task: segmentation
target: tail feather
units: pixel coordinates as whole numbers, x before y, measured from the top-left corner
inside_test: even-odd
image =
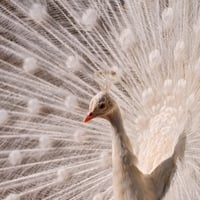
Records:
[[[173,157],[175,164],[177,160],[177,159],[182,160],[184,157],[185,150],[186,144],[186,132],[184,129],[183,133],[179,136],[177,143],[175,147],[174,152],[172,157]]]
[[[176,145],[174,149],[174,151],[173,155],[169,158],[165,160],[152,172],[150,176],[152,180],[155,187],[156,195],[157,193],[157,198],[160,199],[164,197],[170,186],[172,180],[177,169],[177,160],[183,161],[186,145],[186,135],[187,135],[190,128],[191,119],[190,117],[183,131],[179,137]]]
[[[191,130],[192,118],[191,114],[189,111],[187,121],[184,127],[184,130],[183,131],[178,138],[177,143],[175,146],[173,156],[172,156],[174,159],[175,164],[177,160],[177,159],[182,160],[184,157],[186,146],[186,142],[187,136]]]

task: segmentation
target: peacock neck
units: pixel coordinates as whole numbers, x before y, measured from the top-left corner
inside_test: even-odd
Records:
[[[125,134],[125,130],[123,124],[123,122],[119,108],[115,108],[117,109],[114,109],[112,113],[108,116],[110,122],[114,130],[114,133],[120,135]]]
[[[132,147],[129,139],[126,133],[123,123],[122,117],[120,111],[120,110],[117,105],[116,107],[113,111],[108,117],[109,120],[112,126],[114,131],[113,134],[113,150],[116,149],[120,150],[120,152],[123,152],[129,150],[127,151],[132,152]]]
[[[113,182],[113,186],[114,196],[116,200],[132,200],[137,198],[133,198],[138,194],[138,183],[140,186],[140,173],[135,164],[136,162],[136,157],[133,153],[132,151],[132,147],[129,139],[126,133],[123,125],[123,121],[121,116],[119,108],[117,108],[107,117],[110,122],[114,130],[113,132],[112,139],[112,162]],[[132,197],[132,198],[126,197],[128,196]]]

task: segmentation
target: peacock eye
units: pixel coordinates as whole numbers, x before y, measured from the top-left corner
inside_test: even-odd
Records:
[[[105,103],[100,103],[99,106],[100,109],[104,109],[105,107]]]

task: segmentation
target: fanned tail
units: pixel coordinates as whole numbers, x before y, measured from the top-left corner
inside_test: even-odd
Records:
[[[169,188],[173,178],[177,170],[177,163],[179,159],[182,163],[183,161],[183,160],[185,152],[187,135],[191,126],[191,118],[190,116],[183,131],[179,137],[177,141],[177,144],[175,145],[174,152],[171,157],[165,160],[152,172],[150,176],[152,179],[155,186],[155,189],[157,196],[158,199],[162,199],[165,195],[167,192]]]

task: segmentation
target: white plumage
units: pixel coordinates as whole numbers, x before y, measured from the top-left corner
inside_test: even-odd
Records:
[[[87,124],[82,123],[82,118],[87,110],[90,99],[103,87],[110,87],[109,92],[122,111],[124,126],[134,154],[138,158],[137,167],[143,174],[150,174],[167,159],[173,157],[178,139],[185,128],[186,142],[181,161],[175,159],[177,167],[165,195],[162,199],[169,200],[198,200],[200,195],[200,161],[199,157],[200,149],[200,108],[199,101],[200,59],[200,25],[199,10],[200,4],[198,0],[163,0],[139,0],[110,1],[90,0],[48,0],[2,0],[0,4],[0,199],[21,199],[50,200],[113,199],[112,172],[111,158],[112,146],[112,131],[108,123],[101,119],[95,120]],[[191,119],[189,128],[187,121]]]

